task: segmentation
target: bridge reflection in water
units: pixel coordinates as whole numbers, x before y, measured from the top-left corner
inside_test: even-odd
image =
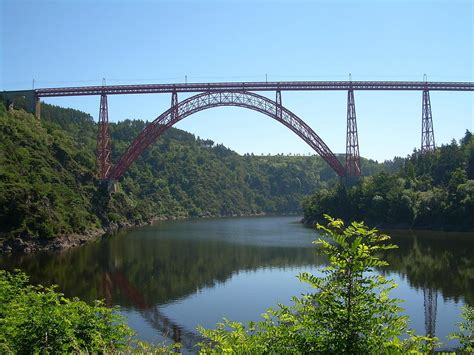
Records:
[[[99,294],[103,295],[106,305],[110,307],[114,305],[113,299],[113,295],[120,291],[134,306],[139,311],[143,317],[152,327],[160,332],[165,337],[170,339],[176,343],[180,343],[185,349],[191,349],[199,342],[204,339],[195,332],[187,330],[170,319],[160,312],[159,306],[155,304],[148,304],[143,296],[137,288],[133,286],[122,272],[118,271],[111,271],[102,273],[101,281],[99,288]]]
[[[424,287],[423,289],[424,303],[425,325],[426,332],[426,336],[431,337],[436,337],[436,328],[437,306],[437,300],[438,294],[437,290],[429,287]]]

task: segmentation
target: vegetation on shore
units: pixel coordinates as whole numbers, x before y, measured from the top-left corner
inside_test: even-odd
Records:
[[[383,172],[362,179],[350,188],[340,185],[319,190],[304,201],[304,221],[309,224],[322,221],[324,213],[339,216],[345,220],[363,220],[371,224],[392,227],[407,227],[423,229],[474,230],[474,138],[471,132],[466,131],[465,135],[458,143],[454,140],[449,144],[440,146],[433,152],[422,154],[417,151],[405,159],[401,160],[401,166],[398,172],[391,174]]]
[[[101,353],[134,352],[171,353],[175,346],[155,346],[139,341],[133,338],[134,333],[125,322],[125,318],[119,315],[116,309],[107,308],[101,301],[97,301],[90,305],[76,298],[72,299],[65,298],[63,294],[56,291],[54,287],[33,286],[29,284],[27,275],[20,272],[10,273],[0,269],[0,354],[71,353]]]

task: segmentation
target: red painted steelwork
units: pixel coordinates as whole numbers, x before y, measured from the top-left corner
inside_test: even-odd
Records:
[[[329,148],[322,140],[309,126],[293,113],[275,102],[263,96],[254,93],[238,91],[230,91],[228,92],[212,92],[202,93],[189,98],[173,106],[150,123],[131,144],[110,173],[110,177],[114,179],[119,179],[127,169],[139,156],[148,146],[155,142],[162,133],[179,121],[197,112],[214,107],[225,106],[236,106],[246,108],[260,112],[280,122],[294,132],[318,153],[331,167],[339,176],[344,176],[346,172],[344,168]]]
[[[353,89],[348,91],[347,114],[347,124],[346,147],[346,174],[349,176],[361,176],[360,156],[359,151],[358,134],[357,127],[355,105]]]
[[[109,127],[108,122],[108,111],[107,96],[104,94],[101,95],[99,117],[97,140],[96,154],[98,169],[99,179],[107,179],[109,175],[112,164],[111,163],[111,140]]]
[[[70,96],[93,95],[160,93],[185,92],[195,93],[199,92],[236,91],[302,91],[336,90],[413,90],[417,91],[428,90],[451,91],[474,91],[474,83],[470,82],[430,82],[392,81],[296,81],[292,82],[238,82],[216,83],[197,83],[163,84],[125,85],[72,87],[56,88],[44,88],[34,90],[34,94],[38,97]]]
[[[430,98],[428,89],[423,91],[422,114],[422,125],[421,148],[421,152],[423,153],[435,150],[435,143],[433,125]]]

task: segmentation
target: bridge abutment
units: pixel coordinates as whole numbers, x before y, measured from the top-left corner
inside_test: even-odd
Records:
[[[1,95],[6,102],[7,106],[13,105],[12,106],[17,109],[23,109],[28,112],[34,114],[39,120],[40,116],[40,99],[36,94],[34,90],[20,90],[18,91],[3,91]]]
[[[349,188],[355,185],[360,181],[361,177],[360,175],[354,176],[347,175],[345,176],[340,178],[340,182],[347,188]]]
[[[119,192],[120,186],[118,181],[113,179],[108,179],[107,182],[107,188],[109,193],[115,193]]]
[[[40,97],[35,97],[35,117],[39,119],[41,119],[41,102],[39,98]]]
[[[101,190],[102,189],[104,190],[102,191],[107,191],[108,194],[116,193],[120,191],[120,188],[119,181],[115,179],[101,179],[99,182]]]

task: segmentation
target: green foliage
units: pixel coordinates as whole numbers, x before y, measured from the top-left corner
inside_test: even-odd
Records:
[[[461,350],[471,354],[474,353],[474,307],[468,306],[464,306],[462,315],[465,321],[458,323],[459,331],[450,335],[450,339],[455,339],[459,341],[461,346]]]
[[[410,227],[431,229],[472,230],[474,226],[474,182],[472,172],[472,165],[474,149],[474,136],[467,130],[465,136],[459,143],[455,141],[448,145],[441,146],[432,153],[422,154],[416,152],[406,159],[398,172],[390,174],[384,172],[363,178],[354,186],[348,188],[341,186],[320,190],[303,202],[306,223],[310,224],[323,220],[323,213],[329,213],[350,220],[364,220],[370,223],[393,227]]]
[[[131,341],[132,331],[124,322],[123,318],[117,314],[115,310],[107,308],[99,301],[89,305],[77,299],[67,299],[53,288],[48,288],[28,285],[28,277],[24,274],[18,272],[13,274],[0,270],[0,353],[19,353],[24,354],[42,352],[48,353],[65,352],[98,352],[117,351],[127,349]]]
[[[389,298],[389,292],[397,285],[374,272],[374,268],[384,267],[388,264],[378,257],[378,253],[395,248],[395,246],[387,243],[389,236],[378,234],[376,229],[370,229],[362,223],[354,222],[346,228],[341,220],[328,217],[328,227],[318,226],[327,238],[316,241],[320,252],[329,258],[329,266],[324,269],[322,278],[306,273],[299,274],[299,279],[309,284],[316,291],[299,298],[294,298],[292,306],[279,305],[277,310],[271,309],[263,315],[264,320],[257,323],[252,322],[245,326],[239,323],[226,320],[213,330],[198,329],[209,340],[201,344],[202,353],[327,353],[356,354],[403,353],[431,350],[434,346],[435,339],[426,337],[414,336],[407,327],[408,318],[400,315],[399,300]]]
[[[80,232],[95,225],[97,221],[96,217],[90,213],[94,179],[88,159],[81,160],[73,144],[73,140],[61,131],[40,122],[31,115],[16,110],[0,113],[0,236],[25,236],[45,238],[67,233]]]

